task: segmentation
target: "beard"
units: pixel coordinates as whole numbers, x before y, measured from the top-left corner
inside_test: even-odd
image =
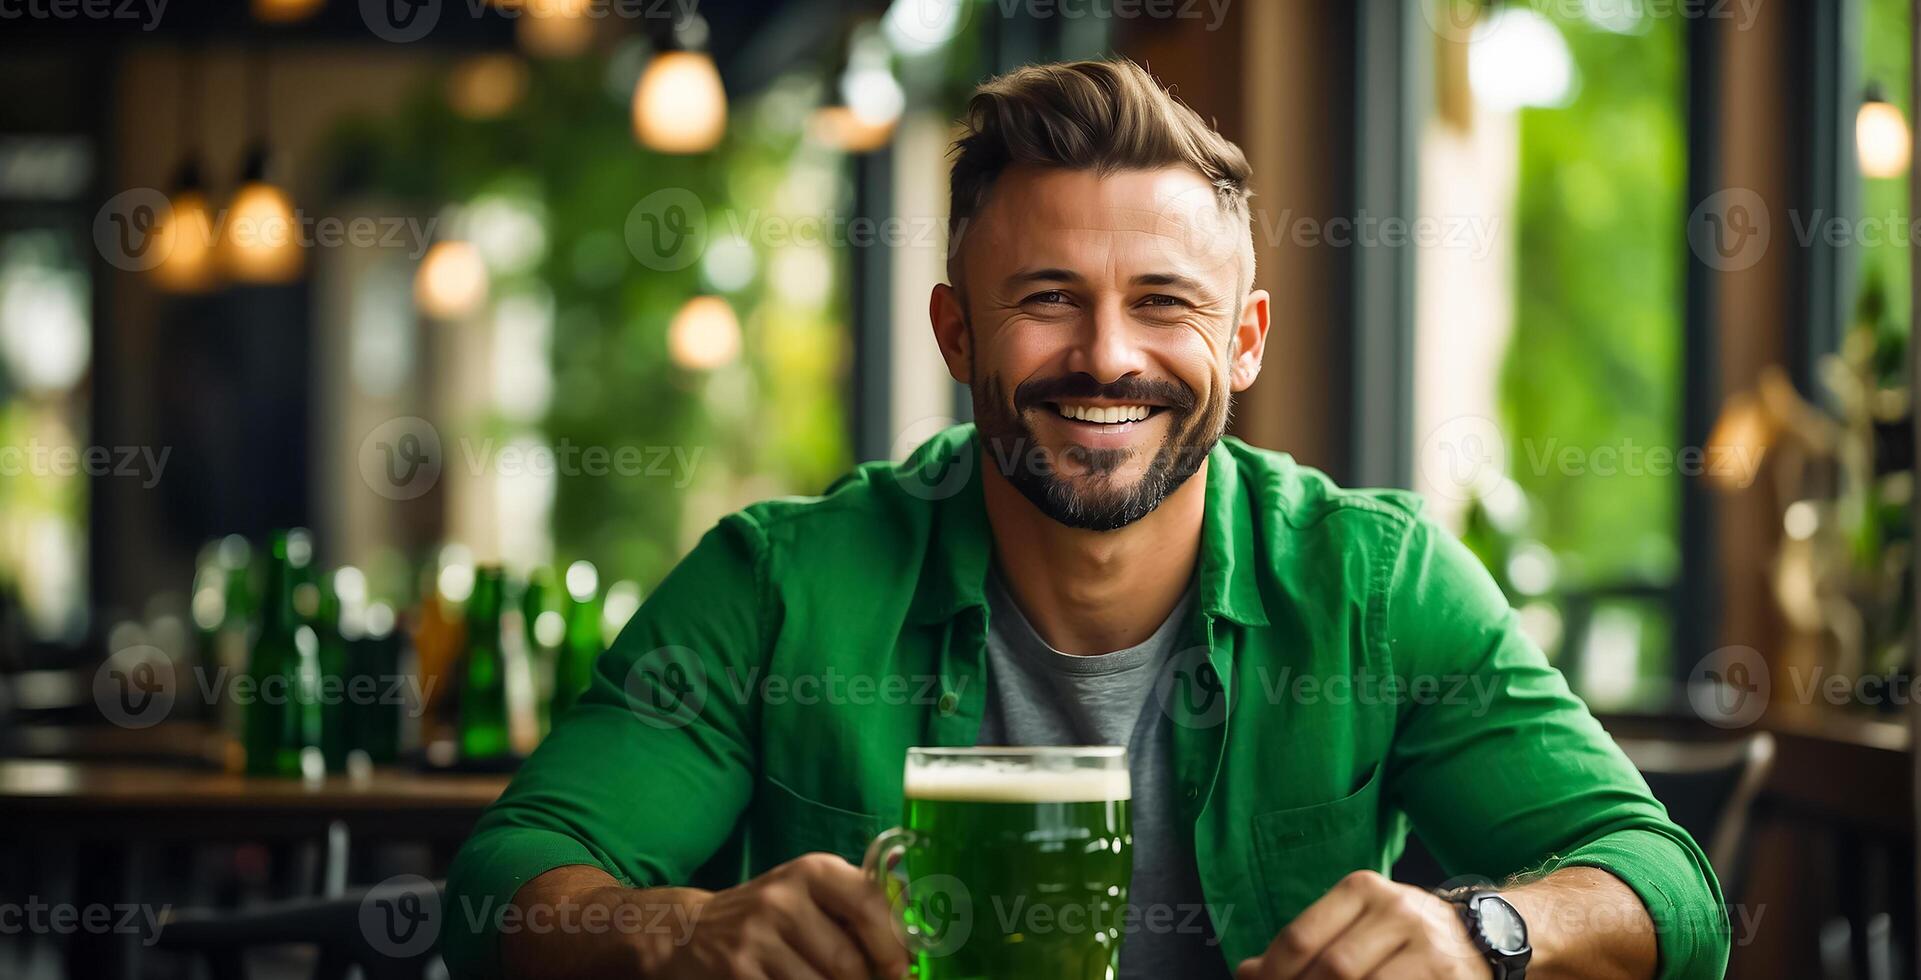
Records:
[[[999,375],[969,379],[976,424],[990,462],[1021,494],[1049,518],[1072,528],[1111,532],[1144,518],[1197,472],[1224,433],[1230,408],[1222,386],[1203,404],[1186,384],[1128,377],[1104,385],[1085,373],[1022,382],[1009,398]],[[1168,434],[1139,478],[1124,484],[1120,471],[1140,450],[1129,448],[1091,448],[1072,443],[1056,451],[1043,448],[1026,419],[1027,410],[1054,411],[1046,402],[1072,398],[1100,398],[1123,402],[1159,404],[1169,419]]]

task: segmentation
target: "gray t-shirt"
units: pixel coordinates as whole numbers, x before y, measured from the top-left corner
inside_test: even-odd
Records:
[[[1122,980],[1172,977],[1227,978],[1229,972],[1215,934],[1196,865],[1192,828],[1181,819],[1171,740],[1171,724],[1153,691],[1167,661],[1174,656],[1193,598],[1192,587],[1153,635],[1135,647],[1093,656],[1066,655],[1048,645],[1023,615],[996,573],[989,576],[989,692],[979,740],[981,745],[1123,745],[1128,747],[1132,796],[1130,804],[1134,861],[1129,900],[1133,915],[1126,916],[1119,975]]]

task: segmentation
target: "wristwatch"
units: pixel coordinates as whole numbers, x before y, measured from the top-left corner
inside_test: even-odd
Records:
[[[1523,980],[1532,952],[1528,939],[1526,924],[1515,907],[1497,892],[1484,890],[1445,893],[1441,896],[1456,906],[1462,917],[1471,940],[1489,962],[1494,980]]]

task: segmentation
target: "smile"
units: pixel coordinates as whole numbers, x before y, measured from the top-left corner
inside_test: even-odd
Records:
[[[1052,405],[1062,417],[1076,421],[1106,425],[1117,425],[1144,420],[1161,410],[1162,406],[1140,404],[1122,405],[1095,405],[1056,403]]]

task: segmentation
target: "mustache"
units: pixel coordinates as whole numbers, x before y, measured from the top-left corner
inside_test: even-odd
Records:
[[[1106,383],[1099,382],[1091,375],[1078,373],[1059,377],[1031,379],[1020,384],[1014,392],[1015,411],[1023,411],[1046,402],[1072,398],[1095,398],[1127,402],[1161,404],[1185,413],[1192,411],[1198,400],[1192,389],[1184,384],[1155,379],[1127,377]]]

